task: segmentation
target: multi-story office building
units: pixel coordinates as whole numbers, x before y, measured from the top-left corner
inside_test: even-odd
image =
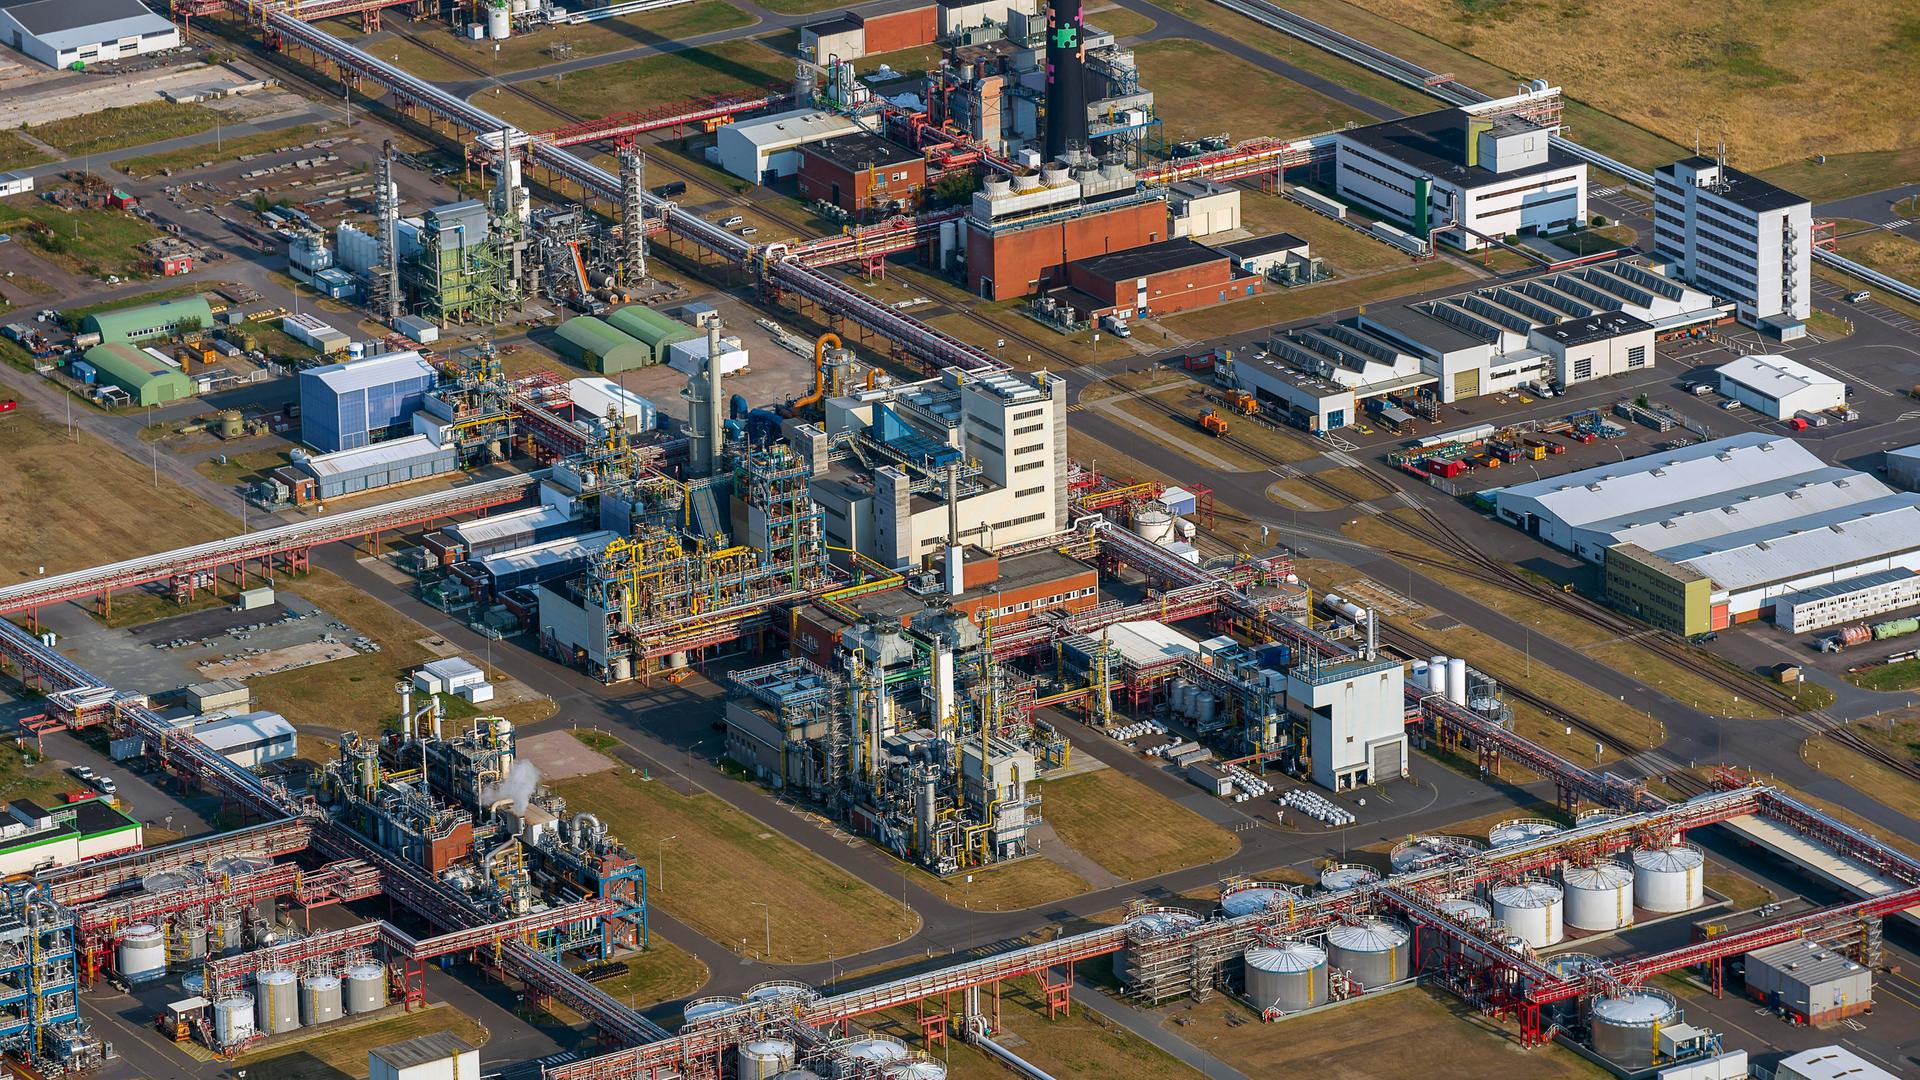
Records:
[[[1740,322],[1777,333],[1784,341],[1801,337],[1811,310],[1811,203],[1793,193],[1703,156],[1695,156],[1656,169],[1654,255],[1670,264],[1678,277],[1734,302]]]

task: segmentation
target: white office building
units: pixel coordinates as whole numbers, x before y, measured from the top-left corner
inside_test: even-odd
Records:
[[[50,67],[60,69],[118,59],[175,48],[181,44],[179,27],[136,0],[0,0],[0,41]]]
[[[802,146],[861,131],[851,119],[813,109],[799,109],[721,126],[717,136],[718,164],[727,172],[757,184],[768,180],[798,174]]]
[[[1526,230],[1552,234],[1585,223],[1587,165],[1549,145],[1556,128],[1536,124],[1517,115],[1475,115],[1505,100],[1463,109],[1448,109],[1335,133],[1335,194],[1408,225],[1416,236],[1436,235],[1468,251],[1487,247],[1484,237],[1503,238]]]
[[[1811,309],[1812,216],[1810,203],[1802,197],[1708,158],[1696,156],[1655,169],[1654,255],[1671,264],[1677,276],[1734,302],[1740,322],[1776,333],[1785,341],[1802,337]]]
[[[1408,774],[1403,667],[1391,659],[1355,659],[1333,663],[1296,666],[1288,670],[1286,698],[1289,713],[1306,724],[1312,781],[1330,790],[1344,791],[1402,779]]]
[[[1720,393],[1773,419],[1784,420],[1803,412],[1816,413],[1844,406],[1847,400],[1847,385],[1836,378],[1780,355],[1755,354],[1741,357],[1716,369]]]

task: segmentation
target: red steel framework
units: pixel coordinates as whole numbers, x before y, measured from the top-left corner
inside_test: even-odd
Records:
[[[81,863],[38,874],[35,881],[52,900],[71,905],[94,901],[150,873],[175,869],[228,856],[272,858],[306,850],[311,840],[312,824],[304,819],[287,818],[220,834],[187,840],[102,861]]]
[[[662,105],[649,110],[619,113],[600,118],[581,121],[552,130],[535,134],[530,138],[558,147],[566,147],[605,141],[631,140],[635,135],[696,124],[731,122],[736,115],[773,107],[791,99],[791,87],[773,84],[755,90],[715,95]]]

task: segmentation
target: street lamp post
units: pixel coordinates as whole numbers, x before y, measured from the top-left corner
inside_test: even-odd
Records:
[[[767,903],[752,901],[751,905],[763,908],[763,927],[765,934],[765,952],[762,958],[771,963],[771,952],[770,907]]]
[[[677,834],[659,838],[657,845],[657,856],[656,860],[657,880],[656,884],[660,894],[664,896],[664,845],[668,842],[677,840]]]

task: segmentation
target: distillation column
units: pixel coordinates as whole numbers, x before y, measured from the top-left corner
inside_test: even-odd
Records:
[[[627,290],[637,289],[647,277],[645,242],[644,205],[645,159],[635,147],[627,146],[621,152],[619,160],[622,202],[621,222],[623,255],[620,267],[620,284]]]
[[[398,193],[393,180],[393,142],[386,139],[376,163],[375,177],[376,191],[376,231],[378,246],[377,262],[370,280],[370,306],[390,327],[402,314],[402,296],[399,280],[396,231],[399,214]]]

